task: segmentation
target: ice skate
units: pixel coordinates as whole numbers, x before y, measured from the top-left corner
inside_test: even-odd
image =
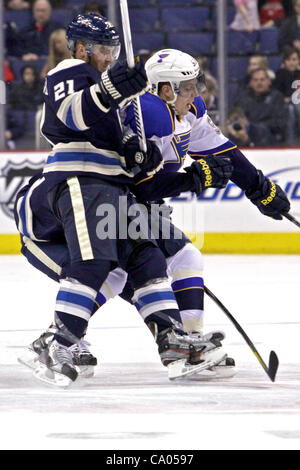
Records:
[[[202,380],[209,379],[215,379],[230,378],[236,375],[237,371],[235,366],[235,362],[233,358],[227,356],[227,353],[226,356],[221,362],[216,365],[201,371],[191,377],[193,380],[196,379]],[[219,341],[223,341],[225,337],[224,333],[220,331],[215,331],[213,332],[207,334],[209,335],[203,335],[197,332],[190,333],[190,335],[196,338],[202,338],[204,341],[208,336],[212,334],[217,337]]]
[[[63,388],[67,388],[78,378],[78,372],[73,363],[73,358],[72,353],[69,348],[60,344],[55,339],[47,349],[46,349],[40,354],[39,361],[39,365],[34,372],[34,377],[47,384]]]
[[[212,333],[202,337],[186,334],[182,335],[178,333],[171,328],[168,328],[158,333],[154,333],[156,340],[161,360],[164,365],[168,367],[168,376],[170,380],[184,377],[193,376],[201,371],[217,365],[226,358],[226,353],[223,351],[221,341],[224,336]],[[150,328],[153,333],[156,327],[154,323]]]
[[[94,368],[97,364],[97,358],[90,352],[89,348],[90,344],[81,338],[80,342],[73,345],[69,348],[72,354],[73,360],[73,364],[78,367],[80,376],[86,378],[93,377],[94,373]]]
[[[39,338],[38,338],[29,345],[26,350],[22,356],[18,357],[18,362],[34,370],[39,366],[39,357],[42,352],[47,349],[50,343],[52,342],[56,329],[55,325],[51,324],[49,328],[45,332],[41,334]]]

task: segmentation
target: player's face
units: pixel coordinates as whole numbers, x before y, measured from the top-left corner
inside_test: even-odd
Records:
[[[185,81],[180,83],[179,92],[175,104],[175,108],[178,114],[183,115],[187,114],[191,107],[191,104],[196,97],[199,96],[198,80],[195,77],[194,79]]]
[[[118,58],[119,52],[119,46],[106,46],[101,44],[93,46],[91,57],[91,65],[101,72],[105,72],[112,63]]]

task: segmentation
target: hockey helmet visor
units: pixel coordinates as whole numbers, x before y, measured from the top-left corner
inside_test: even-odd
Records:
[[[190,96],[192,95],[190,94],[199,95],[204,91],[206,87],[205,80],[205,76],[203,72],[199,72],[198,76],[196,78],[188,80],[182,81],[180,82],[178,90],[174,90],[183,97],[186,98]]]

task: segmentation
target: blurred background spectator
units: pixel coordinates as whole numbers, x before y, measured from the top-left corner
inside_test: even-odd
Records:
[[[274,26],[278,27],[283,19],[284,19],[286,15],[285,10],[280,0],[269,0],[264,3],[259,10],[259,15],[261,26],[266,27],[274,27]]]
[[[43,98],[42,94],[43,88],[43,84],[39,78],[37,71],[35,67],[31,65],[25,65],[21,71],[22,79],[22,83],[12,83],[9,92],[8,104],[12,110],[32,111],[36,111],[39,105],[43,103]]]
[[[62,28],[62,25],[51,19],[52,9],[50,2],[47,0],[36,0],[33,4],[33,20],[29,26],[23,29],[20,33],[21,45],[20,45],[22,60],[36,60],[41,56],[47,56],[48,52],[48,44],[51,33],[55,30]]]
[[[250,33],[256,30],[260,30],[260,25],[258,7],[258,0],[234,0],[234,4],[236,8],[236,14],[233,21],[230,26],[231,29],[241,31],[246,31]]]
[[[282,145],[285,140],[287,117],[287,113],[283,95],[280,91],[272,88],[269,76],[265,69],[256,69],[251,73],[248,87],[244,91],[240,92],[237,98],[234,102],[234,107],[240,107],[244,112],[249,122],[249,136],[251,141],[256,146],[271,146]]]
[[[20,10],[29,9],[30,7],[31,6],[29,1],[21,0],[6,0],[5,3],[5,8],[13,10]]]
[[[52,32],[50,36],[49,42],[49,46],[48,57],[44,67],[41,72],[41,78],[45,78],[46,74],[52,69],[60,62],[65,59],[71,58],[71,54],[67,44],[66,35],[66,29],[59,29]]]
[[[255,145],[252,143],[249,135],[250,125],[248,120],[243,109],[238,107],[236,108],[232,108],[228,116],[227,125],[225,132],[225,135],[237,145],[240,147],[247,147]]]
[[[8,60],[4,60],[4,79],[6,84],[9,84],[15,80],[15,77],[10,65],[10,64]]]
[[[84,6],[83,7],[82,13],[86,14],[91,13],[97,13],[101,15],[104,15],[104,13],[103,9],[99,3],[99,2],[91,0],[91,1],[86,2]]]
[[[300,0],[295,0],[293,8],[293,14],[285,19],[282,23],[279,30],[279,35],[278,42],[280,50],[282,52],[285,46],[291,46],[295,48],[300,51]]]
[[[286,139],[287,145],[292,145],[299,144],[300,132],[300,101],[294,91],[300,88],[300,59],[298,50],[288,46],[284,50],[282,67],[277,71],[275,80],[273,84],[274,88],[278,89],[283,95],[288,107],[288,121]]]
[[[16,148],[16,140],[20,139],[24,135],[25,131],[24,115],[18,112],[14,114],[11,110],[7,109],[6,112],[6,123],[5,138],[7,150],[8,149],[12,150]]]
[[[246,75],[239,81],[239,87],[238,92],[242,91],[243,90],[248,87],[252,72],[255,70],[260,69],[265,69],[267,72],[271,81],[275,80],[275,75],[274,71],[269,68],[268,58],[264,55],[260,54],[257,53],[250,56],[249,58]]]

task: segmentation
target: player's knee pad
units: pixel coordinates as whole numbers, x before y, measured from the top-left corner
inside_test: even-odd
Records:
[[[106,302],[108,300],[116,296],[121,294],[124,290],[127,280],[127,274],[124,270],[120,268],[116,268],[110,272],[106,279],[102,285],[100,290],[97,295],[96,299],[96,303],[97,307],[103,306]]]
[[[130,257],[127,267],[128,277],[134,289],[141,287],[155,279],[160,279],[167,278],[167,266],[165,257],[159,248],[150,243],[148,243],[137,248]]]
[[[202,253],[191,243],[187,243],[184,247],[171,257],[167,258],[167,274],[172,277],[177,274],[175,273],[184,270],[186,270],[190,275],[201,276],[202,278],[204,266],[204,262]]]

